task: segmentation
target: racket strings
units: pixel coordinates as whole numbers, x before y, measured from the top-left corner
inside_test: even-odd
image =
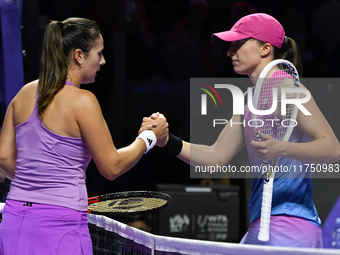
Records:
[[[295,82],[294,78],[295,74],[288,65],[284,64],[278,64],[271,69],[268,73],[267,78],[263,79],[261,91],[259,95],[257,107],[258,110],[267,110],[272,108],[276,106],[275,111],[273,113],[265,115],[257,115],[258,123],[258,129],[261,133],[270,135],[278,140],[283,140],[288,128],[294,126],[295,122],[291,119],[295,110],[295,105],[289,103],[286,108],[286,114],[284,115],[281,114],[281,104],[282,88],[289,87],[291,88],[294,87]],[[285,99],[292,99],[297,97],[296,93],[286,93]],[[275,95],[277,104],[273,106],[274,100]],[[277,91],[276,96],[272,88],[276,88]]]
[[[103,201],[89,205],[88,208],[94,213],[126,213],[141,212],[148,211],[165,206],[168,202],[167,200],[160,198],[135,197],[131,198],[121,198]]]

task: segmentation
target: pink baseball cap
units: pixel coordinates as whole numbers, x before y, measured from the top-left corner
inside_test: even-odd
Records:
[[[216,42],[216,37],[224,41],[234,41],[243,39],[248,38],[252,38],[263,41],[263,42],[267,42],[276,47],[281,48],[283,42],[285,37],[285,33],[283,28],[281,24],[273,17],[267,14],[261,13],[255,13],[243,17],[235,23],[233,27],[228,31],[221,32],[212,34],[212,39],[215,44]]]

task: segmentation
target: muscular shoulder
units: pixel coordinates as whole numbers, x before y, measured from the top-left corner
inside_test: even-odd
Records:
[[[76,117],[78,124],[81,119],[86,118],[86,119],[90,118],[91,119],[97,115],[101,115],[101,109],[98,101],[95,95],[91,92],[87,90],[82,89],[78,89],[74,91],[75,94],[71,97],[68,99],[72,100],[72,104],[71,108],[73,109],[74,116]]]
[[[17,107],[25,107],[32,108],[34,105],[33,101],[34,102],[36,97],[38,80],[33,81],[23,86],[17,94],[12,101],[12,104],[16,106]]]
[[[31,82],[24,85],[20,91],[21,92],[28,92],[28,91],[36,93],[37,91],[38,84],[38,80],[35,80]]]
[[[35,98],[37,90],[37,88],[38,80],[34,80],[36,81],[33,81],[24,85],[17,94],[15,98],[13,99],[19,99],[16,101],[21,101],[27,99],[31,100],[32,97]]]
[[[37,80],[24,85],[11,102],[10,107],[12,107],[14,119],[14,122],[15,126],[20,124],[27,120],[33,110],[36,97],[37,85],[38,81]]]
[[[74,100],[74,104],[75,104],[79,110],[86,110],[90,108],[99,106],[98,100],[97,99],[95,95],[91,92],[87,90],[81,89],[80,88],[78,92],[77,90],[77,95]]]

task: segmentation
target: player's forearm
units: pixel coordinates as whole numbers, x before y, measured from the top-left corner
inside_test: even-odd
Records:
[[[130,145],[129,146],[118,149],[119,157],[119,161],[117,161],[116,167],[116,171],[118,176],[134,167],[143,155],[146,150],[146,147],[144,141],[140,139],[138,139]]]
[[[210,146],[194,144],[191,144],[187,142],[183,141],[183,147],[180,153],[177,157],[183,161],[194,166],[201,165],[209,165],[211,157],[211,148]]]
[[[14,177],[16,166],[16,159],[6,159],[2,157],[0,157],[0,168],[4,171],[5,171],[8,176],[12,178]]]
[[[201,145],[197,144],[191,144],[187,142],[183,141],[183,147],[180,153],[177,157],[183,161],[191,165],[196,166],[206,166],[219,164],[221,165],[225,164],[224,159],[225,161],[225,157],[220,157],[217,151],[216,152],[214,146]]]
[[[282,156],[293,159],[310,163],[331,163],[336,162],[340,160],[340,146],[337,140],[331,139],[327,137],[322,137],[324,138],[317,139],[310,142],[304,143],[297,143],[283,142]]]
[[[181,151],[180,154],[177,155],[178,158],[187,163],[190,164],[190,143],[183,141],[182,142],[183,146]]]
[[[12,178],[13,178],[15,173],[16,167],[16,163],[17,155],[16,150],[14,146],[9,146],[5,147],[6,143],[4,143],[0,145],[0,168],[4,171],[5,171],[8,176]]]
[[[146,150],[145,142],[141,139],[136,139],[133,143],[128,146],[115,150],[111,155],[111,153],[100,159],[94,158],[94,161],[98,169],[103,176],[109,180],[113,180],[126,172],[136,165]]]

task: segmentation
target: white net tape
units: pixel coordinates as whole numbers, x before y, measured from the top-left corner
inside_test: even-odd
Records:
[[[118,235],[120,240],[120,245],[125,245],[130,247],[125,247],[124,251],[129,250],[132,252],[123,254],[132,254],[169,255],[173,254],[194,255],[264,255],[272,254],[279,255],[325,255],[340,254],[340,251],[327,249],[288,248],[284,247],[278,247],[240,244],[232,243],[227,243],[178,238],[168,237],[151,234],[128,226],[117,221],[104,216],[92,214],[88,214],[88,219],[89,225],[94,226],[107,232],[105,241],[100,241],[101,245],[106,242],[114,243],[115,240],[106,240],[112,235],[116,240]],[[110,251],[104,251],[105,249],[94,247],[94,255],[99,254],[120,254],[119,252],[113,253]],[[2,212],[5,203],[0,203],[0,212]],[[91,232],[91,227],[89,229],[94,241],[94,232]],[[132,242],[138,245],[131,246]],[[96,245],[98,240],[93,244]]]
[[[124,224],[104,216],[88,214],[88,219],[89,223],[93,224],[110,232],[114,232],[122,237],[144,246],[151,250],[150,254],[177,254],[200,255],[247,255],[252,254],[257,255],[265,255],[269,254],[282,255],[305,255],[322,254],[326,255],[336,254],[340,254],[340,251],[325,249],[288,248],[284,247],[261,246],[257,245],[248,245],[232,243],[227,243],[207,241],[178,238],[168,237],[151,234],[142,231],[128,226]]]

